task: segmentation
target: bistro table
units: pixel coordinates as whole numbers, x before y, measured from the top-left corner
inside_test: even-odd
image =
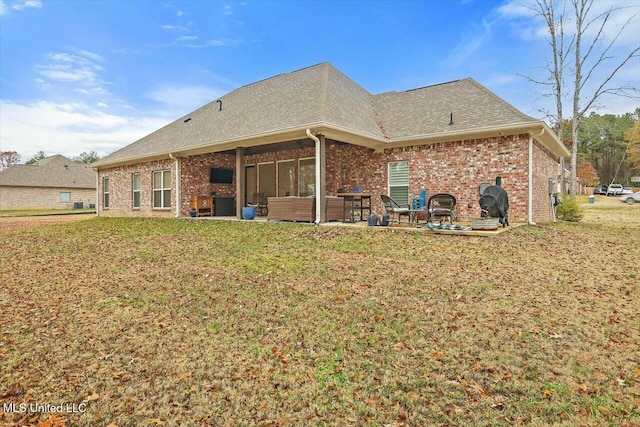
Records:
[[[338,196],[343,198],[343,222],[355,222],[355,213],[358,212],[361,221],[366,220],[365,213],[367,211],[367,217],[371,215],[371,194],[365,193],[338,193]],[[347,218],[347,212],[349,212],[349,216]]]

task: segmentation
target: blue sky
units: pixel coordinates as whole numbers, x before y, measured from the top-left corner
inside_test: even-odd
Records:
[[[17,151],[25,162],[40,149],[49,155],[62,154],[70,157],[92,150],[104,156],[242,85],[323,62],[328,61],[371,93],[410,89],[471,76],[528,115],[545,118],[539,110],[550,107],[550,100],[540,95],[543,89],[528,82],[522,75],[540,78],[548,55],[543,22],[533,18],[522,3],[530,0],[396,1],[131,1],[0,0],[0,151]],[[640,0],[596,1],[595,11],[621,6],[608,37],[629,17],[640,12]],[[640,15],[636,15],[621,37],[614,55],[620,55],[640,44]],[[608,98],[602,101],[598,112],[621,114],[640,107],[640,99]],[[640,87],[640,57],[620,71],[617,83]]]

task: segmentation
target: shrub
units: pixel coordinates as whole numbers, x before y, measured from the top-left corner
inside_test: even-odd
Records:
[[[562,197],[559,205],[557,206],[556,211],[558,218],[559,218],[565,221],[574,222],[578,222],[582,219],[584,215],[581,208],[577,203],[575,197],[571,196]]]

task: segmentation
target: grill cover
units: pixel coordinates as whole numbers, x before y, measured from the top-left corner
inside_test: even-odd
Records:
[[[508,212],[509,206],[507,193],[501,186],[491,185],[485,188],[480,198],[479,203],[482,210],[482,217],[498,217],[500,222],[503,226],[508,226]]]

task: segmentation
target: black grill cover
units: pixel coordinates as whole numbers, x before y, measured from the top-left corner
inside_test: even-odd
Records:
[[[500,223],[504,226],[508,226],[508,212],[509,206],[507,193],[501,186],[491,185],[485,188],[480,198],[479,203],[482,210],[482,216],[496,217],[500,219]]]

